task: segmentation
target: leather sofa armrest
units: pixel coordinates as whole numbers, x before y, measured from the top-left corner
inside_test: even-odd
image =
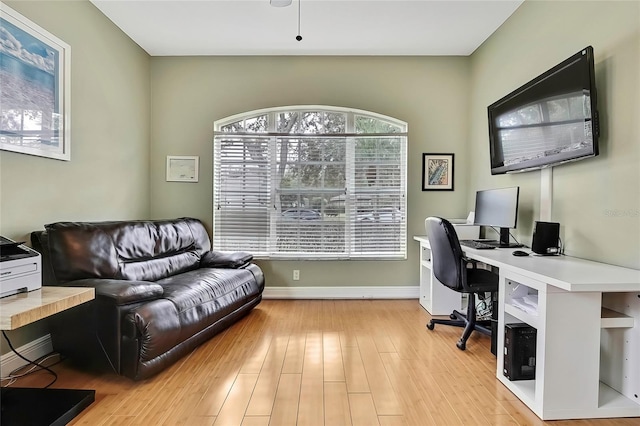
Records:
[[[243,267],[253,260],[253,255],[247,252],[239,251],[233,252],[209,251],[203,255],[200,261],[200,267],[218,268],[237,269]]]
[[[97,298],[103,298],[112,300],[115,305],[122,305],[158,299],[163,295],[164,291],[161,285],[148,281],[135,281],[111,279],[83,279],[64,283],[64,286],[83,287],[94,287]]]

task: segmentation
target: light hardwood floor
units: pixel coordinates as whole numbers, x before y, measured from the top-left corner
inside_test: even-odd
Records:
[[[297,301],[265,300],[242,320],[206,343],[165,371],[147,381],[135,382],[110,374],[99,375],[80,371],[65,363],[54,366],[60,377],[53,387],[96,389],[96,401],[71,423],[77,425],[217,425],[229,426],[342,425],[386,426],[407,425],[639,425],[640,419],[623,419],[543,422],[495,379],[495,357],[490,353],[488,336],[473,334],[464,352],[454,347],[462,329],[437,325],[435,331],[427,331],[425,325],[430,317],[415,300],[343,300]],[[51,379],[44,372],[17,382],[14,386],[36,386],[48,383]]]

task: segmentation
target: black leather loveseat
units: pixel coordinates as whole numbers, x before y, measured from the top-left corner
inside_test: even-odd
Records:
[[[102,222],[96,223],[62,222],[46,225],[44,231],[33,232],[31,238],[33,247],[43,254],[43,285],[94,287],[96,294],[95,300],[51,317],[50,326],[54,349],[76,362],[92,368],[107,369],[135,380],[144,379],[160,371],[245,315],[261,301],[265,279],[259,267],[251,262],[252,256],[246,252],[226,253],[211,251],[210,239],[202,223],[192,217],[174,220]]]

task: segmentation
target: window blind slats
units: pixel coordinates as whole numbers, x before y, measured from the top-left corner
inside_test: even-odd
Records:
[[[261,258],[305,258],[328,259],[354,258],[393,259],[406,257],[406,132],[406,125],[360,115],[355,120],[352,112],[276,110],[256,116],[260,119],[247,120],[255,115],[215,124],[225,133],[217,133],[214,140],[214,248],[221,250],[246,250]],[[305,135],[282,135],[283,130]],[[336,131],[345,133],[344,137],[336,136]],[[375,134],[376,129],[385,134]]]

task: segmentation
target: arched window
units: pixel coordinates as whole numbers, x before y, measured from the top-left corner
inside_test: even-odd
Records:
[[[407,123],[371,112],[327,106],[294,106],[253,111],[219,120],[214,123],[214,171],[213,242],[216,250],[244,250],[252,252],[257,258],[304,259],[345,259],[356,258],[391,259],[406,258],[406,191]]]

